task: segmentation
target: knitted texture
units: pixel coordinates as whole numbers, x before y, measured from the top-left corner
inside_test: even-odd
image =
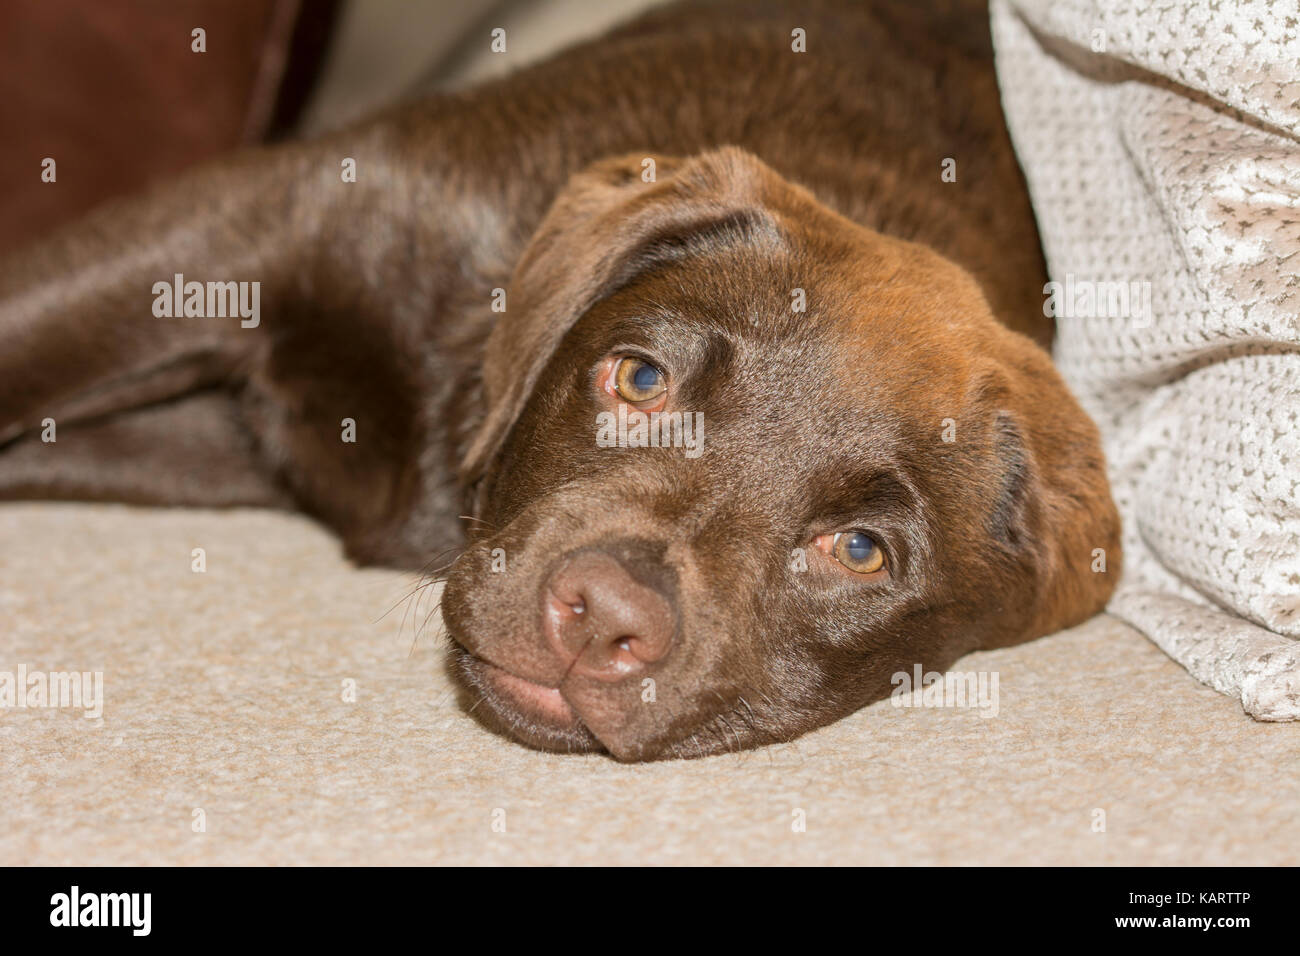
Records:
[[[1124,520],[1125,571],[1110,610],[1144,632],[1200,680],[1240,699],[1248,714],[1267,720],[1300,719],[1300,279],[1300,4],[1265,0],[1194,4],[1170,0],[993,0],[992,23],[1004,107],[1032,197],[1053,283],[1043,298],[1058,317],[1057,363],[1073,390],[1102,429],[1115,496]]]

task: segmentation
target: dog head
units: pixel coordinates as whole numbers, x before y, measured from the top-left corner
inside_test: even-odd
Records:
[[[1118,569],[1118,528],[1096,432],[1038,346],[998,324],[976,283],[964,270],[925,247],[875,233],[844,219],[746,152],[729,147],[682,161],[659,160],[656,180],[644,181],[641,156],[603,161],[570,180],[520,259],[484,361],[485,416],[461,472],[478,521],[447,582],[442,605],[458,672],[491,722],[526,743],[559,750],[603,750],[626,760],[706,754],[792,738],[889,694],[896,673],[943,669],[967,651],[1018,642],[1079,622],[1103,607]],[[1096,573],[1096,548],[1105,551],[1108,573]]]

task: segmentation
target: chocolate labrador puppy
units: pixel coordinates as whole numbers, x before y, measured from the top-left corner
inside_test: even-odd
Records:
[[[944,669],[966,652],[1020,642],[1078,623],[1103,608],[1118,570],[1118,526],[1096,431],[1051,366],[1042,300],[1044,271],[1029,203],[1002,119],[982,3],[756,1],[668,7],[501,82],[413,103],[322,139],[247,151],[134,199],[109,205],[0,266],[0,497],[117,500],[152,505],[300,507],[337,531],[355,561],[418,568],[451,556],[442,605],[455,668],[480,716],[535,747],[608,753],[625,760],[701,755],[789,739],[889,694],[895,673]]]

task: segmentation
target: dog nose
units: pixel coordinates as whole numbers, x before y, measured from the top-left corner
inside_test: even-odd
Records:
[[[677,614],[673,603],[661,590],[636,578],[619,558],[602,551],[587,550],[569,556],[552,572],[544,600],[544,631],[553,649],[567,662],[572,662],[572,671],[601,680],[616,681],[638,674],[668,654],[677,628]]]

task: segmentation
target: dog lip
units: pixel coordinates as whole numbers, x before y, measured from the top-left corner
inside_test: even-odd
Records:
[[[478,672],[480,678],[499,698],[541,723],[558,728],[571,728],[581,723],[578,715],[564,698],[558,688],[550,687],[522,677],[483,658],[467,652],[466,664]]]

